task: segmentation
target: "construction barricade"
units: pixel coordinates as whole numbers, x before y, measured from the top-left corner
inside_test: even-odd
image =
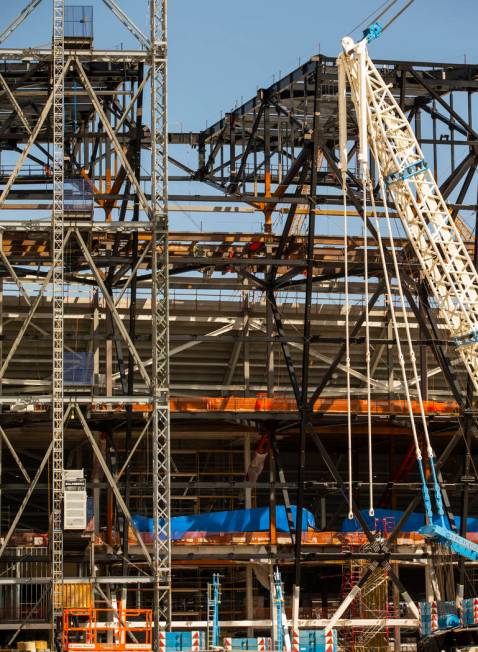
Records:
[[[444,630],[453,628],[460,625],[460,621],[455,602],[451,601],[430,601],[419,603],[420,615],[420,624],[419,629],[421,637],[427,636],[438,630]]]
[[[195,630],[191,631],[176,631],[160,632],[159,639],[159,652],[199,652],[206,649],[206,641],[205,632]]]
[[[462,623],[464,627],[468,627],[478,625],[478,598],[467,598],[462,601],[461,608],[461,613]]]
[[[325,630],[318,630],[300,630],[298,634],[299,652],[337,652],[338,647],[336,630],[329,630],[326,634]],[[296,638],[293,632],[293,641]]]
[[[419,619],[419,632],[421,637],[427,636],[438,629],[438,614],[436,601],[430,601],[428,602],[423,602],[419,603],[420,618]]]

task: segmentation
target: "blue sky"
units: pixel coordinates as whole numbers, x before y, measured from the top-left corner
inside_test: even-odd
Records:
[[[170,129],[198,130],[217,120],[222,112],[254,94],[257,87],[268,86],[276,77],[293,69],[319,50],[333,56],[339,51],[341,38],[382,4],[379,0],[213,0],[169,0],[170,60]],[[464,56],[471,62],[478,62],[478,42],[476,38],[476,26],[478,22],[478,3],[474,0],[415,0],[414,4],[370,49],[372,57],[463,62]],[[66,4],[93,4],[95,8],[95,40],[97,47],[130,47],[134,40],[99,0]],[[38,45],[49,41],[51,0],[44,0],[35,13],[3,46]],[[121,7],[146,31],[147,25],[147,0],[118,0]],[[27,0],[2,1],[2,26],[26,5]]]

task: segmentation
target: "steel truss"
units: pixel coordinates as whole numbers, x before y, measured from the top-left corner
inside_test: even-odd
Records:
[[[62,515],[63,481],[64,418],[63,394],[64,388],[64,312],[63,308],[64,292],[64,162],[65,155],[64,142],[64,130],[65,126],[64,111],[64,0],[53,0],[53,73],[52,77],[53,89],[53,199],[52,222],[52,261],[53,323],[52,327],[53,343],[52,396],[53,439],[52,458],[52,505],[51,528],[52,574],[52,618],[53,640],[57,629],[61,627],[63,608],[63,522]]]
[[[151,285],[152,307],[152,364],[151,391],[153,402],[152,444],[153,470],[154,568],[155,645],[159,646],[158,634],[160,621],[164,621],[168,627],[171,621],[171,559],[170,514],[169,379],[169,303],[168,280],[168,125],[167,116],[167,23],[166,0],[150,0],[151,106],[151,203],[150,218],[152,231]]]

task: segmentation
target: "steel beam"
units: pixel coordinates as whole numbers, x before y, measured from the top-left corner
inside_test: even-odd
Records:
[[[26,6],[22,10],[18,16],[0,33],[0,44],[4,42],[28,17],[34,10],[38,7],[42,0],[30,0]]]

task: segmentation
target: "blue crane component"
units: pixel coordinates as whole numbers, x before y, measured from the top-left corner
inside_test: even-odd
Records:
[[[443,505],[442,494],[436,471],[435,459],[431,457],[429,459],[438,518],[436,518],[434,514],[429,491],[425,476],[422,459],[418,459],[421,481],[422,491],[428,523],[419,529],[419,533],[426,538],[433,540],[446,546],[456,553],[472,561],[478,560],[478,545],[452,531],[446,518]]]
[[[419,533],[425,537],[431,539],[448,547],[456,553],[472,561],[478,561],[478,545],[459,535],[449,529],[448,527],[433,523],[430,523],[420,528]]]
[[[428,169],[428,165],[426,161],[422,159],[422,160],[410,164],[401,170],[396,172],[391,173],[384,178],[385,184],[388,186],[393,183],[399,181],[403,181],[423,172]]]
[[[474,329],[469,333],[465,336],[459,337],[454,338],[454,343],[456,347],[469,346],[478,343],[478,330]]]
[[[367,41],[369,43],[379,37],[383,29],[379,22],[374,22],[368,27],[363,31],[363,36]]]
[[[282,587],[282,582],[280,572],[278,568],[276,568],[273,575],[274,583],[274,591],[273,602],[276,613],[277,633],[276,648],[278,652],[282,652],[284,645],[283,611],[284,601]]]
[[[208,639],[209,647],[219,647],[219,641],[220,630],[219,625],[219,606],[221,603],[221,592],[218,573],[213,573],[212,583],[208,583],[208,595],[207,599],[208,603]]]

